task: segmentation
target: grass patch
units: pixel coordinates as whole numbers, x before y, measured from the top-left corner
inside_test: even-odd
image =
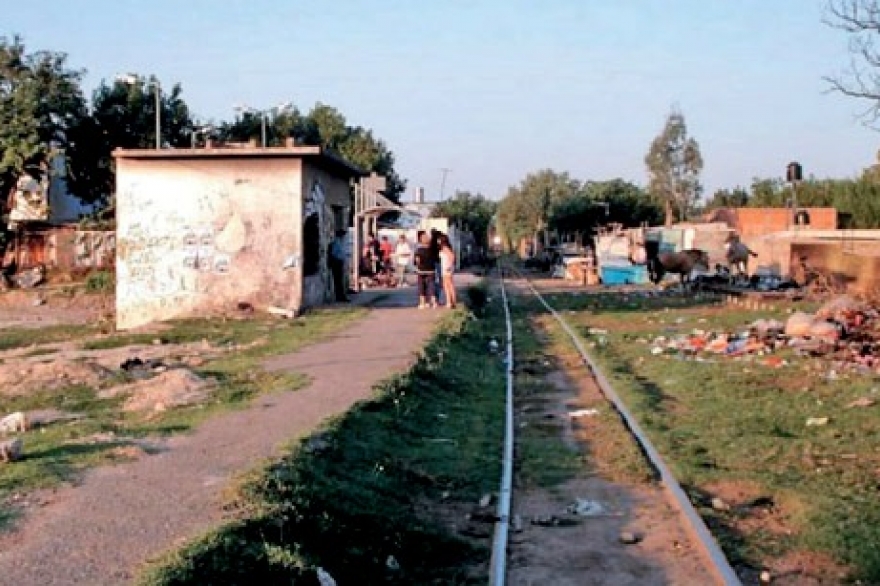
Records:
[[[195,320],[173,324],[169,335],[163,336],[166,341],[197,339],[245,346],[258,339],[263,343],[224,354],[194,370],[199,376],[214,378],[218,383],[208,403],[149,414],[121,411],[122,397],[102,399],[93,387],[73,386],[56,390],[47,390],[20,396],[0,396],[0,414],[51,408],[84,416],[75,421],[57,423],[22,433],[25,457],[22,461],[0,467],[0,501],[6,501],[12,493],[55,486],[72,479],[83,469],[118,459],[118,448],[138,438],[190,431],[205,418],[225,409],[241,407],[257,394],[300,388],[307,382],[301,375],[264,372],[261,361],[268,356],[290,352],[339,330],[365,313],[359,308],[319,310],[293,321],[251,320],[220,322],[213,320]],[[104,383],[110,387],[130,381],[123,373]],[[97,433],[105,437],[111,432],[119,441],[94,441]],[[0,506],[0,527],[6,513]]]
[[[585,339],[607,375],[693,497],[731,559],[738,564],[759,567],[776,557],[796,551],[817,551],[832,555],[839,564],[853,569],[852,579],[880,583],[880,509],[877,505],[880,423],[873,408],[849,409],[845,406],[855,399],[877,393],[879,378],[838,372],[837,378],[824,376],[834,366],[821,360],[785,355],[791,364],[777,371],[754,360],[707,356],[707,362],[696,362],[678,354],[652,356],[650,340],[658,336],[672,337],[698,329],[714,331],[740,328],[759,317],[786,318],[785,311],[753,311],[706,305],[705,300],[665,298],[653,299],[619,295],[557,297],[551,300]],[[725,483],[749,483],[776,501],[784,530],[767,529],[760,523],[750,523],[745,512],[714,512],[700,495],[711,495],[713,488]],[[806,427],[808,417],[831,417],[828,426]]]
[[[3,328],[3,334],[0,338],[0,351],[13,349],[68,341],[93,335],[99,331],[96,326],[88,325],[57,325],[37,328]]]
[[[379,387],[375,399],[362,403],[292,449],[288,455],[249,475],[230,495],[229,507],[238,519],[170,555],[140,577],[143,584],[155,585],[250,582],[259,583],[314,584],[314,569],[323,567],[341,584],[485,584],[486,574],[477,568],[489,558],[485,547],[455,536],[444,513],[459,518],[460,503],[474,503],[482,494],[498,489],[504,396],[503,362],[487,353],[489,338],[503,333],[503,320],[496,306],[484,320],[468,321],[463,312],[451,312],[412,370]],[[386,564],[390,555],[399,563],[400,570],[389,570]]]

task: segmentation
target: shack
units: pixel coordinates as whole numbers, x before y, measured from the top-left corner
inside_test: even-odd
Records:
[[[256,307],[275,306],[295,312],[333,299],[332,281],[327,262],[328,249],[336,230],[350,227],[352,208],[351,179],[365,174],[360,169],[320,147],[287,145],[280,147],[120,150],[114,152],[117,167],[116,304],[117,328],[127,329],[162,320],[212,315],[246,304]]]

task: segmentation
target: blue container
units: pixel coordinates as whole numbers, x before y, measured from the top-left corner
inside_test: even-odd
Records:
[[[642,265],[605,265],[600,268],[602,283],[606,285],[643,284],[647,284],[649,281],[646,267]]]

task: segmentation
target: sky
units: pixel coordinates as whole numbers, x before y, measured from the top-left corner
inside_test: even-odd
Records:
[[[646,185],[645,154],[673,107],[684,113],[690,135],[699,142],[705,163],[702,178],[706,193],[749,184],[754,177],[782,177],[787,162],[796,160],[815,177],[852,177],[877,160],[880,136],[858,117],[869,104],[831,92],[823,77],[843,73],[850,63],[846,35],[824,23],[825,0],[81,0],[0,1],[0,35],[21,34],[28,48],[67,52],[71,66],[88,70],[83,82],[88,95],[102,81],[123,73],[155,74],[166,88],[180,82],[186,102],[202,121],[232,119],[236,103],[264,109],[290,100],[303,111],[320,102],[339,108],[351,125],[370,127],[395,153],[398,172],[408,180],[409,191],[422,185],[429,199],[438,199],[445,168],[444,196],[463,189],[498,199],[529,172],[551,167],[582,180],[624,179]]]

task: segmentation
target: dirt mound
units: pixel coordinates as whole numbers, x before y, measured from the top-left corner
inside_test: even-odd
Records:
[[[22,363],[6,368],[0,368],[0,395],[23,395],[36,390],[52,390],[75,385],[97,386],[109,374],[107,370],[93,363],[72,360],[55,359],[51,360]]]
[[[216,385],[216,381],[203,379],[188,369],[181,368],[166,371],[152,378],[103,390],[98,394],[103,398],[107,398],[122,395],[129,395],[123,406],[124,411],[163,411],[170,408],[192,405],[202,403],[210,396],[211,392]]]

